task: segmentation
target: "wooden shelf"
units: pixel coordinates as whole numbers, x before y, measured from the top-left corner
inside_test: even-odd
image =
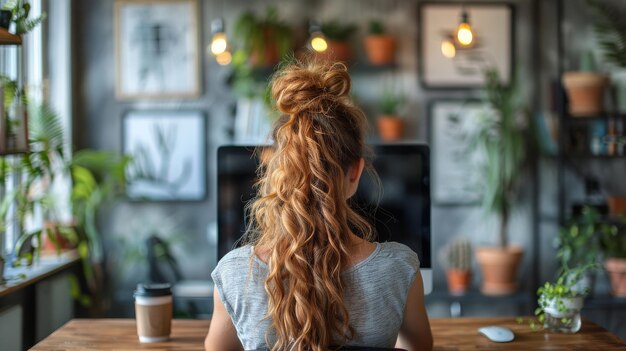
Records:
[[[3,28],[0,28],[0,45],[20,45],[22,44],[22,40],[21,36],[12,34],[7,30]]]

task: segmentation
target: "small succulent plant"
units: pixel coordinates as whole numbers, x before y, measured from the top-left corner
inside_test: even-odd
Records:
[[[447,264],[448,269],[470,270],[471,266],[471,244],[469,240],[465,239],[456,239],[448,245],[445,253],[445,257]]]

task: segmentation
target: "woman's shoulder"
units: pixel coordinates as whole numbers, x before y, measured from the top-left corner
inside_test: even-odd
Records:
[[[395,260],[407,262],[412,266],[419,267],[419,260],[416,252],[414,251],[406,245],[398,242],[381,242],[380,245],[380,256],[385,257],[391,258]]]
[[[216,270],[226,270],[239,267],[243,263],[248,264],[251,256],[252,251],[252,247],[249,245],[245,245],[234,249],[229,252],[220,259],[217,265]]]

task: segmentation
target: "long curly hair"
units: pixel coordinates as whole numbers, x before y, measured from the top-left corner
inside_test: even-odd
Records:
[[[373,240],[374,230],[370,223],[351,208],[346,198],[346,175],[351,166],[356,166],[361,158],[366,158],[366,169],[372,170],[367,158],[369,151],[365,144],[367,121],[362,111],[352,103],[348,95],[351,88],[351,80],[344,64],[309,61],[291,63],[273,76],[271,92],[281,115],[273,130],[273,146],[261,152],[256,188],[257,196],[249,205],[250,223],[247,240],[257,247],[267,248],[269,272],[264,285],[269,299],[267,316],[271,321],[271,329],[265,337],[272,350],[323,351],[331,345],[341,345],[355,336],[343,299],[345,280],[342,273],[348,265],[348,250],[355,234],[367,240]],[[270,331],[274,331],[276,340],[269,343]]]

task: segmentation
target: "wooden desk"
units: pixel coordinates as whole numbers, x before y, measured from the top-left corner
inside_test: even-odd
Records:
[[[626,350],[626,343],[604,329],[588,321],[584,321],[581,331],[576,334],[563,334],[531,331],[527,325],[520,325],[512,318],[456,318],[432,319],[431,323],[435,345],[434,349],[442,351],[463,350],[609,350]],[[140,344],[137,339],[135,321],[127,319],[102,319],[88,320],[84,319],[71,321],[30,350],[132,350],[139,349],[162,350],[203,350],[203,341],[211,322],[200,320],[173,320],[172,338],[169,342],[149,344]],[[486,325],[500,325],[509,327],[514,330],[516,336],[514,342],[498,344],[488,341],[485,337],[477,333],[477,328]]]

